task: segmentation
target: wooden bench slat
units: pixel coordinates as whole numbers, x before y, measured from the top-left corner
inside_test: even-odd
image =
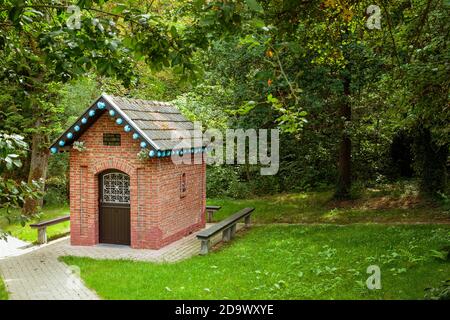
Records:
[[[30,227],[33,228],[41,228],[56,224],[58,224],[58,223],[70,220],[70,215],[65,215],[67,216],[64,216],[39,222],[38,223],[30,224]]]
[[[206,210],[213,210],[217,211],[217,210],[221,209],[221,206],[207,205],[206,208]]]
[[[48,226],[54,225],[65,221],[69,221],[70,219],[70,215],[66,215],[61,217],[60,217],[43,221],[32,224],[30,224],[30,227],[33,228],[38,229],[38,243],[41,244],[47,243],[47,237],[46,230]]]
[[[197,236],[198,239],[207,239],[229,227],[233,224],[237,222],[239,220],[247,216],[252,212],[254,211],[254,208],[245,208],[225,219],[209,228],[198,233]]]

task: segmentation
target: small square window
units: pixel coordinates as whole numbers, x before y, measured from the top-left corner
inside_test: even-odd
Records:
[[[121,144],[121,135],[119,134],[108,133],[104,133],[103,136],[103,145],[106,146],[120,146]]]

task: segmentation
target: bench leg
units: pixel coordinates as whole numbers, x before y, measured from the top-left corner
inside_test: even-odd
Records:
[[[224,230],[222,236],[223,234],[222,239],[225,242],[229,242],[231,239],[231,228],[228,228]]]
[[[201,255],[205,255],[209,253],[211,244],[209,239],[205,240],[201,240],[201,248],[200,253]]]
[[[244,222],[245,220],[245,227],[248,228],[250,227],[251,221],[251,217],[249,214],[247,217],[246,215]]]
[[[207,211],[207,222],[210,223],[212,222],[213,216],[213,212],[211,211]]]
[[[235,236],[236,232],[236,224],[234,224],[229,228],[230,230],[230,237],[232,240]]]
[[[47,240],[46,227],[42,227],[44,228],[39,228],[38,231],[38,242],[39,244],[43,244],[47,243]]]

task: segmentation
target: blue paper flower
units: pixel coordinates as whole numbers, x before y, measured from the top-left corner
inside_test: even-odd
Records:
[[[139,134],[138,133],[134,133],[132,137],[133,137],[134,141],[135,140],[139,138]]]
[[[51,149],[51,153],[53,154],[57,153],[57,148],[56,147],[52,147]]]
[[[92,117],[95,115],[95,110],[90,110],[89,112],[89,116]]]
[[[68,135],[66,135],[68,139],[72,139],[73,138],[73,134],[70,132],[68,133],[66,134]]]
[[[80,126],[78,125],[77,124],[74,128],[74,130],[78,132],[79,130],[80,132]]]
[[[147,143],[143,141],[140,143],[141,148],[145,148],[147,145]]]
[[[128,125],[127,124],[124,128],[125,133],[126,132],[130,132],[131,131],[131,127]]]
[[[155,151],[154,150],[150,150],[149,155],[150,157],[154,157],[155,155]]]
[[[81,122],[83,123],[81,124],[86,124],[87,123],[87,119],[86,118],[82,118]]]
[[[61,140],[60,139],[59,144],[62,148],[65,144],[65,141]]]
[[[105,107],[105,103],[101,101],[100,100],[97,104],[98,109],[104,109]]]
[[[116,118],[116,122],[119,126],[120,125],[123,123],[123,119],[122,118],[118,118],[117,120]]]
[[[115,110],[112,110],[112,108],[109,112],[110,116],[115,116]]]

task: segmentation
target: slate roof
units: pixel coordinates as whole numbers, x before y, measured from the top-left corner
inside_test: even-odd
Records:
[[[77,120],[72,126],[68,129],[52,144],[51,148],[65,149],[58,144],[62,139],[64,142],[64,147],[70,146],[82,133],[104,113],[110,110],[115,110],[116,114],[113,118],[114,122],[119,116],[124,120],[121,126],[129,125],[132,129],[128,134],[139,133],[139,139],[148,143],[150,148],[156,150],[169,150],[205,146],[202,142],[201,136],[195,139],[185,139],[191,137],[194,138],[194,127],[193,123],[187,120],[176,107],[167,102],[152,101],[113,96],[103,93]],[[101,110],[97,107],[99,102],[103,102],[106,106]],[[95,116],[89,116],[90,110],[96,110]],[[73,136],[70,140],[66,136],[71,132]],[[84,124],[80,121],[84,118],[88,121]],[[74,130],[77,125],[81,128],[78,131]],[[184,139],[173,139],[182,136]]]

